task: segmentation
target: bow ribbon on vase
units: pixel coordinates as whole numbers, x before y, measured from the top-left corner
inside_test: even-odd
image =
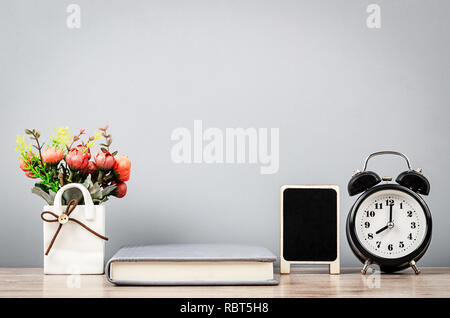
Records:
[[[73,199],[68,204],[65,212],[59,216],[54,213],[49,211],[45,211],[41,213],[41,219],[46,222],[59,222],[59,225],[44,255],[48,255],[48,254],[54,243],[63,225],[70,221],[74,222],[78,224],[93,234],[102,239],[107,241],[108,238],[96,232],[78,220],[69,216],[74,211],[77,206],[78,202],[77,200]],[[44,215],[48,214],[54,217],[54,219],[46,219]]]

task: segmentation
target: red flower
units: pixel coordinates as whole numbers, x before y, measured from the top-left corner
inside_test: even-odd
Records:
[[[85,147],[87,146],[81,145],[77,145],[75,148],[79,150],[81,152],[87,154],[88,158],[89,161],[91,159],[91,155],[90,148]]]
[[[76,147],[71,149],[71,151],[67,154],[65,159],[67,163],[72,169],[79,170],[84,170],[88,167],[89,163],[89,156],[88,152],[85,152],[83,148],[79,147]],[[83,145],[82,147],[86,149]]]
[[[60,149],[56,147],[48,147],[42,154],[43,163],[44,162],[53,165],[59,163],[64,157],[64,152]]]
[[[127,192],[127,187],[126,183],[122,182],[121,182],[117,184],[117,187],[115,191],[114,192],[114,196],[118,197],[116,198],[121,198],[125,196]]]
[[[129,160],[127,156],[118,156],[115,158],[114,171],[114,172],[116,176],[120,181],[125,182],[123,181],[128,181],[130,178],[131,161]]]
[[[82,172],[87,175],[90,174],[92,174],[96,172],[97,168],[97,167],[95,163],[96,162],[90,161],[89,160],[88,165]]]
[[[115,161],[114,156],[113,156],[108,152],[99,152],[101,153],[97,153],[94,157],[95,162],[98,168],[104,170],[110,170],[114,167]]]
[[[19,165],[21,170],[26,173],[25,174],[25,175],[30,178],[36,178],[33,174],[29,168],[29,164],[22,158],[21,157]],[[28,153],[27,155],[28,163],[29,161],[31,165],[32,164],[31,161],[33,160],[34,156],[32,153]]]

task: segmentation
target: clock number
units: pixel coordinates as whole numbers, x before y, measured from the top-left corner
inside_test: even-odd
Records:
[[[370,222],[365,222],[364,224],[365,228],[369,228],[370,226]]]
[[[403,209],[403,203],[401,201],[400,205],[400,209]]]
[[[368,238],[369,240],[373,239],[373,233],[368,233]]]
[[[375,209],[382,209],[382,203],[375,203]]]
[[[412,233],[410,233],[407,238],[410,240],[414,239],[413,238],[413,237]]]
[[[411,228],[414,229],[416,228],[416,223],[415,222],[411,222]]]
[[[375,211],[365,211],[366,215],[366,217],[374,217],[375,215]]]
[[[393,244],[389,244],[388,246],[388,250],[391,251],[393,250]]]
[[[412,211],[407,211],[407,215],[408,217],[412,217],[413,213]]]
[[[386,206],[391,206],[392,205],[393,207],[394,203],[394,200],[392,199],[387,199],[386,202]]]
[[[405,246],[403,241],[400,241],[399,244],[399,248],[404,248],[404,246]]]
[[[381,241],[377,241],[376,244],[377,248],[380,248],[381,244]]]

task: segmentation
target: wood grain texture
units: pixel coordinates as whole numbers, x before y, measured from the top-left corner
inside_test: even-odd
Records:
[[[341,275],[328,275],[328,268],[293,268],[290,275],[276,275],[280,280],[280,285],[276,286],[182,286],[160,287],[140,287],[116,286],[108,283],[103,275],[83,275],[79,276],[49,275],[43,275],[42,268],[0,268],[0,297],[147,297],[184,297],[188,298],[205,297],[223,297],[227,298],[268,297],[450,297],[450,268],[422,268],[422,274],[414,275],[411,269],[397,274],[384,275],[374,274],[362,276],[358,269],[343,269]]]

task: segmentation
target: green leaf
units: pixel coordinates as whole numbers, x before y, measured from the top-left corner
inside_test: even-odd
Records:
[[[91,186],[92,192],[96,192],[101,191],[101,188],[98,182],[94,182],[96,183],[93,183],[92,188]]]
[[[37,195],[44,199],[48,204],[49,205],[53,205],[54,201],[54,195],[49,194],[46,192],[41,188],[37,186],[34,186],[31,191],[32,193]]]
[[[93,199],[101,200],[103,198],[102,193],[101,191],[97,191],[99,192],[95,192],[92,196],[93,196]]]
[[[93,185],[93,183],[91,179],[91,175],[89,174],[86,178],[84,182],[83,183],[84,186],[89,190]]]
[[[48,194],[50,190],[50,188],[46,185],[42,183],[35,183],[35,187],[37,187],[41,189]]]
[[[109,196],[115,189],[116,191],[117,185],[113,184],[113,185],[108,186],[102,190],[102,196],[103,198]]]
[[[89,191],[91,195],[92,199],[99,199],[99,201],[102,197],[102,192],[99,184],[96,182],[90,187]]]
[[[52,204],[54,204],[54,200],[56,195],[56,192],[52,190],[49,190],[49,194],[51,198],[52,202]]]

